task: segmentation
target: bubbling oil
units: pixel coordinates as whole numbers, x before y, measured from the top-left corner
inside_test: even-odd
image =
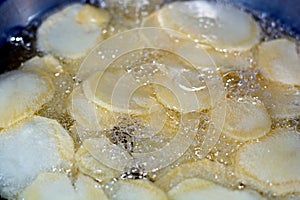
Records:
[[[68,112],[66,105],[74,86],[76,78],[75,72],[67,69],[60,73],[51,74],[55,87],[56,91],[53,99],[42,107],[36,114],[56,120],[67,130],[73,138],[77,149],[81,144],[80,139],[73,127],[74,121]],[[239,100],[244,100],[250,97],[259,100],[255,93],[266,88],[269,86],[265,79],[255,67],[242,66],[242,69],[222,71],[220,67],[224,85],[228,98]],[[6,66],[5,69],[10,70],[17,68],[21,63],[36,55],[41,55],[35,47],[36,39],[36,31],[40,21],[34,21],[17,34],[8,36],[6,44],[1,48],[0,54],[2,62],[2,66]],[[138,7],[132,6],[128,7],[119,2],[112,5],[98,4],[98,1],[89,1],[87,2],[101,7],[106,6],[110,13],[114,14],[114,17],[106,29],[102,30],[103,38],[107,38],[122,31],[139,26],[142,19],[150,14],[161,6],[161,3],[148,2],[148,4]],[[127,151],[131,153],[142,144],[134,140],[132,136],[133,132],[139,130],[139,125],[130,123],[126,123],[126,119],[115,124],[111,130],[106,130],[106,134],[112,143],[119,145]],[[263,33],[260,41],[265,41],[283,37],[293,38],[299,41],[299,36],[287,29],[280,21],[271,19],[266,13],[252,13],[262,29]],[[222,135],[217,143],[206,157],[209,160],[220,163],[230,168],[232,165],[232,155],[245,143]],[[190,148],[181,158],[170,165],[167,169],[175,168],[177,166],[190,160],[197,160],[197,147],[204,139],[205,134],[198,134]],[[272,129],[283,128],[294,129],[300,133],[300,116],[293,118],[283,118],[285,119],[272,118]],[[133,168],[124,171],[118,178],[124,179],[128,178],[137,179],[144,179],[155,180],[138,168]],[[143,63],[144,60],[155,62],[155,57],[162,57],[154,51],[149,53],[135,54],[135,59],[143,59],[134,63]],[[204,111],[201,115],[199,129],[204,132],[210,123],[208,113]],[[232,185],[232,188],[242,190],[248,187],[247,185],[241,183],[237,185]],[[110,184],[115,184],[113,180],[103,188],[109,191],[111,187]],[[72,170],[71,176],[75,177],[78,171]],[[229,170],[230,176],[234,177],[234,170]],[[151,176],[156,177],[161,174],[154,172]],[[129,65],[126,65],[126,70],[132,70]],[[181,122],[174,120],[174,124]],[[59,62],[64,63],[62,59]],[[146,73],[155,73],[155,71]],[[2,58],[7,57],[7,59]]]

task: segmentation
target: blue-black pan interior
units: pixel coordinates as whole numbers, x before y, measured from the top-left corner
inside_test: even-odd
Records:
[[[0,53],[6,52],[6,54],[10,54],[10,49],[3,48],[7,37],[16,34],[20,31],[26,26],[43,15],[66,4],[74,2],[83,2],[83,0],[0,0],[0,45],[1,49]],[[221,1],[228,2],[251,11],[263,12],[268,14],[272,18],[281,22],[288,30],[296,35],[300,35],[300,0],[231,0],[218,0]],[[96,5],[101,6],[105,5],[104,0],[87,0],[86,2]],[[0,73],[7,70],[6,63],[0,60]],[[168,0],[165,2],[169,2],[173,0]],[[40,23],[38,19],[36,23]]]

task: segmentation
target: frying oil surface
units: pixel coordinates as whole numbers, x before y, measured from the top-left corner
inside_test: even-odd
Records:
[[[67,34],[56,32],[51,36],[52,26],[65,23],[59,14],[43,30],[38,32],[39,38],[36,38],[35,26],[20,36],[9,37],[7,45],[16,48],[15,62],[10,59],[5,61],[9,69],[14,69],[22,62],[21,69],[45,76],[51,80],[54,91],[52,99],[45,102],[35,115],[56,120],[72,137],[75,148],[75,158],[69,167],[53,166],[52,172],[66,173],[69,176],[58,176],[45,171],[39,174],[33,183],[29,181],[16,193],[10,193],[0,188],[1,195],[15,199],[29,199],[32,191],[41,191],[39,199],[46,199],[44,190],[37,183],[49,184],[54,191],[56,186],[51,181],[59,178],[61,186],[67,188],[66,195],[71,195],[73,199],[80,199],[80,195],[90,198],[127,199],[193,199],[197,197],[221,199],[211,194],[218,193],[227,198],[258,199],[299,199],[300,173],[294,166],[299,166],[300,102],[300,92],[299,85],[288,85],[266,78],[257,66],[258,56],[258,46],[262,42],[284,37],[300,46],[296,36],[289,32],[278,22],[270,19],[263,13],[253,13],[257,26],[249,21],[250,30],[262,31],[258,37],[252,35],[248,36],[241,30],[237,36],[242,41],[237,41],[225,37],[218,40],[206,36],[210,34],[201,29],[201,37],[195,39],[193,34],[199,30],[191,20],[191,24],[180,24],[180,20],[172,21],[173,16],[180,18],[181,4],[165,5],[161,12],[162,2],[154,0],[144,1],[129,1],[110,1],[101,13],[88,7],[78,15],[80,6],[73,10],[71,15],[83,17],[71,29],[80,30],[80,34],[95,33],[94,41],[90,42],[90,34],[85,41],[94,45],[71,52],[68,48],[72,41],[62,41],[51,44],[52,36],[58,34],[68,40]],[[165,28],[177,29],[188,35],[191,30],[192,39],[200,44],[211,56],[215,60],[216,70],[223,84],[227,102],[223,130],[219,137],[209,137],[210,126],[215,124],[208,96],[210,90],[201,76],[208,76],[205,72],[198,74],[184,58],[164,50],[151,49],[135,50],[120,56],[118,54],[122,47],[98,52],[100,63],[108,57],[114,60],[108,69],[100,70],[96,73],[86,70],[82,76],[78,71],[82,70],[81,63],[95,44],[125,31],[148,24]],[[192,142],[184,152],[178,152],[178,158],[174,160],[168,151],[159,159],[151,153],[171,144],[177,134],[189,134],[195,131]],[[112,98],[114,89],[122,79],[129,80],[142,86],[132,94],[128,109],[121,106],[123,102]],[[220,31],[204,19],[222,11],[222,7],[208,12],[199,13],[199,24],[215,33],[215,37],[219,37]],[[165,162],[159,160],[171,160],[162,168],[156,166],[148,170],[151,165],[145,155],[153,155],[153,163]],[[179,99],[189,100],[197,99],[198,104],[185,106]],[[255,154],[260,152],[279,167],[274,167],[262,158]],[[185,39],[172,35],[184,51]],[[25,61],[41,52],[44,57]],[[281,158],[291,162],[290,166],[281,164]],[[244,11],[226,7],[226,9],[239,13]],[[206,144],[209,149],[208,154],[202,154]],[[272,143],[277,145],[283,150],[278,152]],[[246,23],[249,19],[243,12],[242,16]],[[269,170],[254,167],[270,166]],[[35,63],[47,67],[37,68]],[[157,82],[162,76],[165,82]],[[87,29],[81,29],[82,24],[86,25]],[[0,187],[11,184],[4,182]],[[210,139],[215,145],[208,145]],[[168,87],[162,88],[166,81]],[[223,17],[232,17],[225,13]],[[226,28],[226,22],[220,22]],[[47,54],[54,54],[50,59]],[[211,4],[202,3],[204,7]],[[289,170],[288,174],[281,170]],[[229,44],[229,50],[224,47]]]

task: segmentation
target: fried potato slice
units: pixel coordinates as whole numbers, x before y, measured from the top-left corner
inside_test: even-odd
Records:
[[[88,175],[93,178],[100,182],[104,182],[108,181],[108,180],[118,176],[120,172],[119,172],[108,167],[103,164],[99,161],[94,158],[84,146],[81,146],[78,150],[75,155],[75,159],[78,167],[81,173]]]
[[[157,181],[155,181],[155,184],[165,191],[168,191],[175,186],[184,180],[190,178],[203,178],[217,182],[223,185],[227,185],[231,183],[227,175],[227,170],[225,166],[217,162],[214,162],[207,159],[203,159],[199,161],[184,163],[173,169],[169,170],[164,174],[157,178]]]
[[[154,86],[155,90],[155,94],[159,102],[160,102],[168,108],[173,109],[177,111],[182,113],[186,113],[208,109],[211,105],[210,93],[204,78],[200,77],[202,76],[201,71],[197,69],[190,65],[187,61],[182,59],[183,58],[178,59],[173,55],[168,55],[164,58],[166,59],[165,65],[160,68],[160,73],[158,73],[154,76],[155,84]]]
[[[122,113],[127,114],[148,114],[149,110],[156,101],[151,95],[154,91],[148,86],[142,86],[134,80],[132,74],[128,73],[123,69],[114,68],[110,68],[105,71],[96,73],[83,82],[83,89],[84,93],[89,100],[102,107],[112,112]]]
[[[0,117],[1,115],[0,123],[0,127],[4,128],[9,126],[25,118],[33,115],[36,111],[40,109],[42,105],[50,100],[53,96],[53,85],[50,79],[41,76],[35,73],[18,70],[19,71],[13,71],[0,75]]]
[[[53,55],[69,59],[77,59],[82,57],[87,54],[87,52],[93,48],[95,44],[103,39],[101,33],[101,26],[107,23],[110,18],[108,13],[102,10],[79,4],[72,4],[61,11],[57,12],[46,19],[39,28],[37,34],[37,45],[38,49],[46,53],[53,54]]]
[[[228,99],[226,106],[226,117],[223,129],[223,133],[232,138],[236,139],[240,141],[245,141],[262,137],[270,131],[271,125],[271,120],[269,115],[266,109],[262,103],[258,102],[252,102],[249,100],[243,102],[239,102],[234,100]]]
[[[156,26],[158,23],[160,27],[173,29],[183,33],[189,36],[196,41],[202,43],[210,45],[219,50],[240,51],[247,50],[253,47],[259,41],[260,29],[252,16],[230,5],[226,5],[219,3],[203,1],[190,1],[186,2],[176,2],[166,5],[143,22],[143,26]]]
[[[42,117],[35,116],[28,121],[20,123],[10,128],[0,131],[0,157],[1,161],[0,166],[0,193],[2,197],[12,198],[24,189],[28,185],[32,182],[39,173],[44,172],[53,171],[51,170],[70,169],[74,153],[74,146],[72,138],[68,134],[67,132],[57,121]]]
[[[297,47],[295,43],[287,39],[278,39],[262,43],[258,48],[258,62],[257,64],[263,75],[267,78],[272,81],[276,81],[284,84],[295,85],[300,86],[300,56],[297,52]]]
[[[96,182],[89,178],[81,174],[80,173],[78,177],[73,186],[73,185],[69,177],[64,174],[54,173],[41,173],[34,181],[30,186],[29,186],[20,194],[18,199],[27,200],[67,200],[65,199],[72,200],[96,200],[94,199],[108,200],[105,194],[101,188]]]
[[[248,184],[257,189],[265,193],[269,192],[270,194],[281,195],[296,192],[300,192],[300,135],[295,130],[275,129],[272,133],[272,135],[260,141],[247,144],[238,151],[235,159],[236,165],[236,174],[246,186]]]
[[[113,124],[115,123],[115,119],[112,113],[106,109],[99,106],[88,100],[84,94],[81,86],[79,86],[74,89],[70,97],[69,102],[68,109],[71,115],[76,121],[79,126],[87,130],[94,131],[101,131],[105,129],[109,129],[112,128]]]
[[[268,111],[271,117],[277,119],[293,118],[299,116],[300,108],[300,88],[294,86],[286,85],[281,84],[277,82],[271,82],[267,84],[265,88],[254,93],[254,95],[258,97],[264,104]]]
[[[245,200],[260,200],[265,199],[255,192],[251,191],[233,190],[217,185],[212,182],[197,178],[190,178],[192,179],[187,179],[180,183],[176,186],[171,189],[168,193],[169,198],[172,200],[194,200],[198,199],[213,200],[230,200],[234,199]]]

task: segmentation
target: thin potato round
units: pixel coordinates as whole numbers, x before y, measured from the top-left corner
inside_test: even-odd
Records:
[[[0,123],[0,127],[7,127],[25,118],[33,115],[36,111],[40,109],[43,104],[47,102],[52,98],[53,94],[53,84],[50,80],[35,73],[23,71],[13,71],[0,75],[0,117],[1,115]]]
[[[300,56],[297,52],[297,47],[295,43],[286,39],[278,39],[262,43],[258,48],[258,62],[257,64],[263,75],[270,80],[279,82],[284,84],[295,85],[300,86]]]
[[[41,117],[36,116],[29,120],[30,121],[23,122],[0,132],[0,156],[1,160],[0,167],[0,183],[1,187],[0,192],[1,196],[9,198],[13,197],[23,190],[25,186],[31,183],[39,173],[44,172],[61,169],[69,169],[73,158],[74,150],[72,138],[68,134],[66,131],[57,121]]]
[[[19,195],[18,199],[27,200],[67,200],[65,199],[72,200],[96,200],[94,199],[108,200],[105,194],[101,188],[96,182],[91,179],[80,174],[74,184],[74,186],[70,179],[67,175],[63,174],[55,173],[41,173],[36,179],[33,183],[29,186]]]
[[[209,200],[230,200],[234,199],[245,200],[260,200],[265,199],[255,192],[251,191],[231,190],[227,188],[217,185],[212,182],[197,178],[190,178],[192,179],[187,179],[180,183],[176,186],[171,189],[168,193],[169,198],[172,200],[194,200],[198,199]]]
[[[269,115],[266,109],[262,103],[256,102],[252,102],[249,100],[244,102],[240,102],[228,99],[226,106],[226,116],[224,126],[222,132],[232,138],[236,139],[240,141],[245,141],[262,137],[270,131],[271,125],[271,120]]]
[[[253,47],[259,41],[260,29],[253,18],[249,15],[230,5],[225,5],[220,3],[201,1],[189,1],[187,2],[175,2],[164,6],[161,10],[157,11],[156,19],[161,27],[173,29],[183,33],[189,36],[196,41],[202,43],[210,45],[220,50],[239,51],[247,50]],[[144,22],[144,26],[155,26],[157,23],[153,14],[152,17]]]
[[[277,129],[273,131],[271,136],[264,139],[259,142],[255,142],[247,144],[240,149],[237,154],[235,159],[236,165],[236,173],[242,182],[266,193],[270,192],[271,194],[282,195],[295,192],[300,192],[300,140],[299,133],[293,130]]]
[[[121,173],[108,167],[104,165],[99,161],[94,158],[84,146],[81,146],[78,150],[75,155],[75,159],[77,164],[80,171],[81,172],[99,181],[100,182],[105,182],[109,180],[116,177]]]
[[[84,93],[88,99],[92,101],[96,104],[112,112],[115,112],[127,114],[147,114],[152,105],[155,101],[151,96],[151,89],[149,92],[148,86],[143,86],[135,81],[133,76],[125,71],[124,69],[110,68],[105,71],[96,73],[83,82],[83,89]],[[121,83],[125,82],[125,84]]]
[[[207,159],[204,159],[199,161],[193,162],[184,163],[177,167],[168,171],[167,172],[167,173],[160,176],[155,183],[157,185],[162,189],[165,191],[168,191],[175,186],[184,180],[190,178],[203,178],[217,182],[223,185],[227,185],[230,184],[230,180],[228,176],[227,175],[227,168],[223,165],[217,162],[213,162]]]
[[[271,82],[267,84],[266,88],[262,90],[255,92],[254,96],[255,95],[263,102],[271,117],[276,119],[293,118],[294,118],[299,116],[300,108],[300,89],[296,87],[288,85],[283,85],[277,82]]]
[[[85,10],[89,8],[80,4],[74,4],[67,7],[61,11],[54,14],[47,18],[42,24],[39,28],[37,34],[37,47],[43,52],[66,58],[76,59],[82,57],[88,53],[88,51],[92,49],[96,43],[102,40],[101,29],[98,23],[107,23],[108,18],[106,12],[102,12],[99,8],[99,14],[93,8],[93,14],[87,15]]]
[[[79,87],[75,88],[74,89],[70,97],[68,108],[71,115],[76,121],[79,126],[87,130],[94,131],[99,131],[112,128],[113,125],[115,121],[114,117],[112,113],[106,109],[99,106],[88,100],[84,94],[82,89],[80,85]]]

